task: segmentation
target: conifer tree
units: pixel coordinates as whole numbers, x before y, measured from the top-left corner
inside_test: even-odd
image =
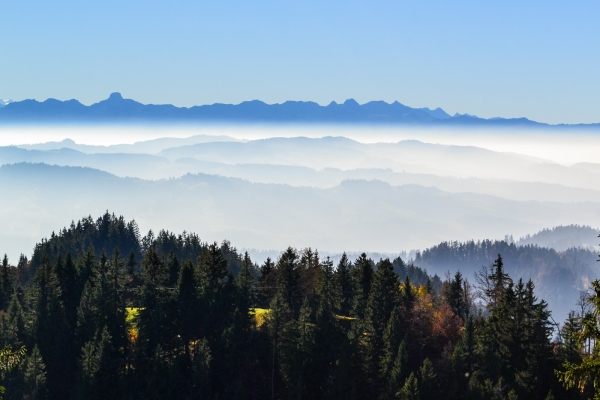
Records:
[[[367,304],[371,290],[371,286],[374,272],[371,260],[367,258],[366,254],[362,253],[360,257],[355,262],[355,267],[352,271],[351,274],[354,284],[354,302],[352,311],[352,315],[363,320],[367,306]]]
[[[420,396],[417,378],[414,373],[411,373],[409,377],[406,380],[402,388],[397,395],[400,400],[419,400]]]
[[[458,270],[453,278],[446,287],[445,293],[444,293],[446,302],[450,307],[453,313],[465,321],[467,312],[466,308],[466,304],[464,302],[463,281],[462,274]]]
[[[257,301],[260,308],[267,308],[270,302],[277,290],[277,279],[275,265],[269,256],[261,266],[258,279],[258,297]]]
[[[22,289],[19,285],[14,293],[7,311],[8,317],[6,323],[8,330],[7,338],[13,343],[22,344],[27,340],[28,340],[25,322],[26,322],[24,311],[24,294]]]
[[[171,287],[175,286],[178,280],[179,274],[180,265],[179,260],[176,253],[172,249],[169,254],[167,263],[168,267],[169,277],[167,285]]]
[[[504,270],[504,265],[502,257],[499,253],[498,256],[489,270],[485,268],[475,276],[480,287],[481,294],[486,303],[486,307],[490,310],[493,309],[500,300],[504,292],[508,287],[512,281],[509,275]]]
[[[178,321],[177,331],[181,335],[184,353],[190,358],[190,345],[192,340],[196,339],[199,333],[199,328],[198,323],[200,310],[196,282],[192,263],[188,260],[182,264],[179,277],[177,293]]]
[[[562,370],[557,370],[556,374],[566,389],[579,389],[582,393],[587,392],[593,395],[595,399],[600,397],[600,360],[600,356],[596,351],[589,354],[583,354],[581,362],[574,362],[566,361],[563,366]],[[590,296],[589,301],[593,308],[590,316],[582,320],[583,330],[578,336],[580,346],[590,339],[597,343],[600,339],[600,298],[600,280],[594,280],[592,283],[592,295]]]
[[[10,300],[12,296],[12,286],[13,286],[11,278],[10,279],[8,258],[6,254],[5,254],[2,261],[1,274],[1,279],[2,291],[0,301],[0,308],[5,311],[8,307]]]
[[[112,361],[112,343],[110,335],[106,326],[98,335],[98,337],[88,342],[83,346],[82,350],[80,363],[82,372],[79,385],[79,397],[89,399],[104,399],[117,398],[119,381],[115,375],[114,364]]]
[[[271,397],[275,398],[278,393],[283,393],[283,386],[289,382],[290,378],[286,375],[287,367],[291,362],[295,341],[293,334],[293,329],[294,321],[288,304],[279,291],[273,298],[270,305],[271,312],[268,315],[268,326],[271,342],[272,355],[270,369],[270,379]]]
[[[365,314],[365,325],[367,336],[367,343],[365,365],[369,379],[376,386],[380,371],[380,362],[384,354],[384,331],[390,317],[394,309],[399,303],[399,276],[393,271],[393,266],[389,259],[379,261],[377,271],[374,273],[372,286],[367,304],[367,308]]]
[[[426,357],[419,371],[419,390],[420,398],[425,399],[435,399],[435,389],[436,377],[437,375],[434,370],[432,362]]]
[[[29,275],[29,261],[27,257],[23,254],[20,254],[19,260],[17,266],[17,274],[19,282],[22,285],[29,281],[30,276]]]
[[[229,318],[234,311],[232,302],[228,299],[234,294],[233,278],[227,267],[227,261],[224,257],[220,247],[215,242],[203,250],[198,261],[198,276],[197,281],[200,288],[201,307],[203,308],[203,325],[204,335],[212,347],[220,339],[223,331],[229,322]]]
[[[340,301],[339,313],[344,316],[349,316],[353,303],[353,291],[354,291],[351,274],[352,269],[352,265],[348,259],[346,253],[343,253],[334,275],[334,280],[336,287],[336,291],[339,293]]]
[[[235,280],[236,288],[236,307],[242,315],[244,330],[247,332],[250,327],[251,322],[250,309],[255,303],[255,281],[253,273],[252,274],[253,265],[248,252],[245,252],[240,271]]]
[[[38,346],[43,359],[46,364],[48,373],[47,377],[48,389],[56,396],[67,396],[73,377],[72,364],[73,342],[61,300],[60,286],[54,269],[50,265],[50,260],[46,256],[37,272],[33,290],[35,301],[34,307],[33,336],[35,341]]]
[[[302,292],[300,286],[300,270],[298,256],[296,252],[293,248],[289,247],[286,251],[282,253],[277,263],[277,277],[278,291],[281,296],[282,300],[286,302],[293,316],[298,316],[302,298]]]
[[[336,316],[340,309],[340,299],[335,282],[335,275],[333,269],[333,264],[328,257],[325,261],[321,263],[319,281],[317,289],[317,295],[318,303],[315,315],[315,325],[314,354],[315,360],[312,375],[314,378],[312,387],[310,387],[309,396],[314,398],[323,392],[328,383],[329,377],[332,375],[334,367],[339,355],[341,342],[344,339],[339,326]]]
[[[398,347],[397,351],[395,353],[395,357],[390,369],[389,370],[388,379],[383,382],[387,383],[386,391],[384,393],[384,397],[389,398],[393,398],[403,387],[403,385],[407,378],[409,373],[408,358],[408,354],[405,343],[403,340]]]
[[[195,342],[193,354],[192,373],[192,387],[190,395],[192,399],[206,400],[211,398],[210,383],[211,368],[212,358],[210,348],[206,339],[202,339]]]
[[[381,365],[381,373],[383,381],[387,381],[389,377],[398,353],[398,349],[402,341],[402,337],[401,333],[402,329],[401,324],[402,324],[398,307],[395,307],[385,329],[383,338],[384,344],[384,350],[380,365]],[[396,389],[393,393],[394,393],[398,390]]]
[[[38,347],[35,345],[30,354],[26,359],[24,365],[24,377],[25,391],[24,395],[31,400],[40,400],[46,398],[46,367],[42,359],[42,357]]]
[[[156,351],[157,346],[161,345],[162,348],[173,346],[174,338],[171,334],[174,330],[173,324],[174,322],[170,313],[172,297],[171,291],[164,289],[169,277],[167,267],[156,252],[151,247],[147,250],[142,263],[142,271],[141,275],[142,285],[140,289],[140,309],[138,321],[139,336],[137,341],[138,349],[141,353],[142,357],[151,357]]]
[[[60,253],[56,265],[56,272],[59,282],[61,290],[61,297],[65,310],[66,317],[72,331],[75,331],[76,327],[77,313],[77,308],[79,304],[79,295],[77,285],[77,271],[72,257],[70,252],[67,252],[64,264],[62,261],[62,257]]]

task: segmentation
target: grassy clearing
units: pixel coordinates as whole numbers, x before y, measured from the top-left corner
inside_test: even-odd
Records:
[[[271,311],[270,309],[260,308],[250,308],[250,314],[254,315],[255,320],[256,322],[256,326],[259,327],[265,323],[268,315]],[[354,321],[358,318],[352,317],[339,315],[335,315],[335,319],[346,321]]]

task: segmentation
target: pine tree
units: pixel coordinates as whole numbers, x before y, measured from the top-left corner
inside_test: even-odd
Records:
[[[40,400],[46,398],[46,367],[43,361],[39,349],[36,345],[32,350],[30,354],[26,359],[24,365],[24,370],[25,396],[31,400]]]
[[[9,267],[8,258],[6,254],[5,254],[2,261],[1,271],[1,287],[2,291],[0,294],[0,307],[3,311],[7,309],[12,295],[12,289],[13,285],[12,280],[9,273]]]
[[[268,315],[267,323],[270,336],[272,353],[270,373],[270,379],[271,397],[275,398],[278,393],[283,393],[283,387],[285,383],[289,385],[290,377],[286,373],[289,368],[287,366],[292,364],[293,350],[295,347],[295,340],[293,328],[294,322],[288,303],[284,299],[279,291],[273,298],[270,305],[271,312]]]
[[[311,399],[311,392],[307,389],[311,389],[311,380],[314,379],[315,355],[315,324],[312,323],[311,316],[312,311],[306,298],[300,310],[299,318],[296,323],[297,341],[296,348],[296,352],[291,354],[294,361],[291,365],[289,375],[294,377],[292,381],[294,397],[301,398],[306,397]],[[313,391],[312,396],[316,395]]]
[[[373,281],[365,315],[365,326],[367,334],[366,364],[367,374],[373,384],[377,382],[380,369],[380,360],[382,359],[384,350],[384,330],[394,309],[399,303],[399,276],[393,271],[393,266],[389,259],[384,259],[378,264],[378,268],[373,277]]]
[[[477,280],[481,288],[482,295],[484,296],[488,310],[493,309],[500,300],[504,292],[508,287],[512,281],[508,274],[504,272],[504,266],[502,257],[499,253],[497,258],[494,262],[490,270],[484,269],[477,276]]]
[[[404,384],[402,388],[399,392],[397,397],[401,400],[419,400],[420,396],[417,378],[412,372]]]
[[[367,258],[366,254],[362,253],[360,257],[355,262],[355,267],[351,272],[354,284],[354,302],[352,311],[352,315],[360,319],[364,318],[365,313],[367,306],[367,302],[369,298],[371,290],[371,286],[374,272],[371,260]]]
[[[427,358],[424,361],[422,366],[419,371],[419,393],[421,398],[426,399],[435,399],[435,389],[436,377],[437,375],[434,370],[432,362]]]
[[[56,265],[56,272],[60,286],[61,292],[61,297],[65,310],[66,317],[72,331],[75,331],[77,318],[77,308],[79,304],[79,295],[77,287],[77,271],[72,257],[69,251],[63,264],[61,255],[59,255]]]
[[[299,284],[300,294],[299,293],[300,299],[308,299],[312,307],[315,302],[314,298],[319,281],[320,271],[320,261],[317,249],[313,252],[310,247],[300,251],[299,266],[299,270],[300,280]]]
[[[175,321],[170,313],[173,301],[173,292],[165,289],[169,278],[168,268],[156,252],[151,247],[147,250],[142,263],[140,297],[140,308],[138,322],[139,335],[137,342],[141,357],[152,357],[159,345],[163,348],[171,348],[175,346],[173,334]]]
[[[297,253],[293,248],[289,247],[280,257],[277,263],[278,292],[281,296],[282,300],[286,302],[293,316],[298,316],[302,298],[301,299],[302,293],[300,286],[300,267]]]
[[[181,336],[184,351],[188,358],[190,358],[190,345],[192,340],[196,339],[199,333],[199,328],[198,323],[200,310],[197,289],[197,284],[195,278],[193,267],[191,261],[185,261],[182,265],[178,282],[177,297],[177,301],[178,311],[177,315],[178,319],[178,325],[177,330]]]
[[[275,266],[270,257],[268,257],[260,268],[260,271],[258,281],[258,297],[257,301],[260,308],[267,308],[277,290],[277,278],[276,273]]]
[[[449,281],[444,294],[445,299],[447,303],[450,307],[453,313],[465,321],[467,312],[466,305],[464,302],[463,281],[461,271],[457,271],[453,279]]]
[[[312,369],[312,385],[309,385],[308,395],[312,398],[318,397],[324,390],[327,386],[338,358],[343,338],[336,316],[340,308],[340,298],[337,290],[333,265],[328,256],[327,260],[321,263],[320,268],[319,281],[317,289],[317,297],[318,301],[317,308],[315,315],[314,366]]]
[[[349,317],[353,303],[353,291],[354,291],[351,274],[352,265],[344,252],[338,264],[334,275],[334,279],[336,290],[339,294],[340,300],[340,304],[339,311],[341,315]]]
[[[168,282],[168,286],[173,287],[178,281],[180,265],[179,260],[176,253],[172,249],[169,254],[167,262],[168,268],[169,277]]]
[[[255,281],[254,276],[252,273],[253,265],[248,253],[249,252],[245,252],[240,271],[235,280],[236,288],[236,307],[239,311],[243,320],[244,331],[247,333],[250,328],[251,322],[250,308],[254,306],[256,301],[255,298]]]
[[[393,398],[396,393],[402,388],[403,382],[405,382],[408,376],[409,370],[408,361],[409,363],[408,354],[405,343],[403,340],[398,347],[397,351],[395,353],[395,358],[388,373],[387,386],[383,397],[389,398]]]
[[[19,282],[22,285],[29,281],[30,276],[29,275],[29,261],[27,257],[23,254],[20,254],[19,260],[17,266],[17,274]]]
[[[223,331],[227,326],[229,322],[229,318],[232,314],[234,310],[233,303],[229,299],[234,293],[233,277],[227,268],[227,261],[224,257],[220,247],[215,242],[203,250],[198,261],[198,267],[197,280],[200,290],[201,306],[203,310],[203,325],[204,335],[212,347],[220,339]]]
[[[27,334],[25,322],[24,305],[24,295],[20,286],[18,286],[14,293],[8,308],[8,317],[5,325],[8,327],[8,339],[12,342],[20,344],[24,343],[27,339]]]
[[[111,337],[106,326],[99,334],[99,336],[88,342],[83,346],[81,355],[80,364],[82,373],[79,385],[79,397],[89,399],[104,399],[117,398],[119,380],[114,378],[116,378],[111,355],[113,351]]]
[[[210,394],[210,379],[212,358],[210,348],[206,339],[195,341],[192,357],[193,355],[192,372],[192,389],[190,394],[192,399],[197,399],[202,400],[211,398]]]
[[[388,380],[396,358],[401,341],[402,343],[401,326],[402,322],[400,316],[399,308],[397,307],[392,313],[385,329],[383,338],[384,342],[384,352],[380,363],[381,369],[382,381],[386,381]],[[394,393],[398,390],[396,389],[393,393]]]
[[[562,339],[562,343],[560,348],[561,360],[575,364],[581,362],[582,346],[579,339],[579,336],[583,329],[582,324],[582,318],[571,311],[568,315],[567,319],[561,328],[560,334]]]
[[[33,337],[46,364],[48,373],[47,378],[48,389],[53,396],[66,397],[73,379],[73,339],[65,315],[64,309],[61,300],[60,286],[54,270],[50,265],[50,261],[45,257],[37,271],[33,289],[35,301],[34,308]]]

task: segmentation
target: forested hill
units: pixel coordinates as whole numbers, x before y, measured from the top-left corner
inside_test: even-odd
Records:
[[[23,255],[14,268],[5,257],[0,269],[0,340],[3,345],[27,347],[26,357],[4,381],[6,399],[372,399],[514,399],[583,398],[576,390],[565,391],[554,373],[567,361],[580,362],[582,354],[576,340],[581,329],[581,316],[571,316],[558,341],[552,337],[553,328],[547,304],[536,297],[534,283],[513,279],[506,273],[502,258],[497,256],[479,288],[467,284],[459,272],[443,283],[430,278],[421,268],[405,265],[401,259],[370,260],[363,254],[353,261],[344,256],[336,266],[312,249],[285,248],[276,260],[267,259],[262,265],[255,265],[247,254],[241,254],[228,242],[208,244],[192,233],[173,234],[165,231],[141,236],[136,223],[107,213],[96,219],[85,217],[36,244],[31,261]],[[483,303],[477,307],[474,295],[479,292]]]
[[[572,225],[555,227],[551,229],[545,229],[533,235],[527,235],[521,238],[517,242],[518,245],[535,245],[543,247],[553,248],[560,251],[575,247],[594,248],[597,244],[596,238],[600,233],[600,229],[595,229],[589,226]]]
[[[0,231],[0,239],[5,243],[11,243],[12,259],[22,252],[28,253],[37,240],[70,221],[90,213],[98,215],[108,209],[135,218],[146,230],[163,228],[178,232],[191,229],[202,232],[204,238],[227,239],[250,248],[284,248],[292,242],[302,246],[314,246],[331,251],[369,249],[390,252],[413,248],[423,248],[450,238],[462,238],[466,235],[477,238],[501,237],[509,231],[531,232],[537,230],[541,220],[548,226],[558,225],[562,221],[596,221],[600,205],[593,202],[567,203],[515,201],[476,193],[450,193],[435,188],[410,184],[395,186],[384,182],[363,179],[347,180],[329,188],[300,187],[278,184],[249,182],[241,179],[205,174],[188,174],[180,178],[155,181],[117,177],[108,173],[87,168],[20,163],[0,166],[0,187],[10,188],[10,195],[0,197],[4,230]]]
[[[475,273],[492,264],[499,253],[505,259],[506,271],[512,276],[527,279],[532,279],[535,283],[541,296],[548,301],[555,315],[561,319],[565,318],[577,300],[581,291],[588,288],[590,281],[600,277],[596,261],[598,253],[587,248],[570,248],[561,252],[551,248],[529,245],[519,245],[505,241],[481,240],[483,241],[451,242],[443,242],[416,254],[414,264],[442,275],[444,271],[461,271],[470,281],[474,280]],[[597,235],[592,235],[591,241]]]

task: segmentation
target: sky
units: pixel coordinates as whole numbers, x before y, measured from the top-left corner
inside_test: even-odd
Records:
[[[183,106],[218,103],[235,103],[256,99],[278,104],[287,100],[315,101],[321,104],[353,98],[362,103],[373,100],[397,101],[412,107],[441,107],[449,113],[468,113],[483,117],[524,117],[548,123],[600,123],[600,43],[600,2],[518,1],[260,1],[112,1],[0,1],[0,98],[22,99],[77,99],[86,104],[96,103],[116,91],[139,102]]]

